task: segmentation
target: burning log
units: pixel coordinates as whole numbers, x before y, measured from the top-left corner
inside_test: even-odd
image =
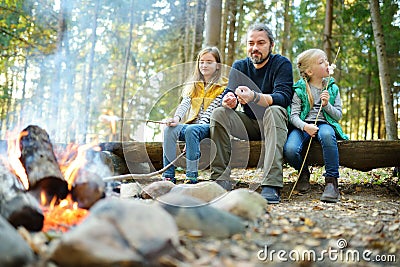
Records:
[[[19,180],[1,160],[0,162],[0,214],[12,225],[17,228],[19,226],[23,226],[30,231],[40,231],[43,226],[44,216],[38,201],[28,191],[27,193]]]
[[[105,197],[105,191],[104,193],[105,184],[100,176],[90,171],[82,169],[78,172],[78,176],[74,183],[72,187],[71,192],[72,199],[78,203],[78,208],[88,209],[100,199]]]
[[[42,190],[45,191],[47,204],[55,197],[59,199],[64,199],[68,193],[68,185],[62,174],[58,163],[57,162],[49,136],[46,131],[39,127],[34,125],[30,125],[22,131],[20,142],[21,155],[20,160],[25,169],[29,183],[29,189],[39,200]]]
[[[105,197],[105,183],[99,175],[107,175],[111,173],[110,168],[103,161],[101,157],[102,153],[98,151],[98,147],[91,145],[85,145],[76,149],[76,154],[73,158],[73,164],[70,163],[64,174],[68,181],[72,199],[77,202],[79,208],[88,209],[98,200]]]

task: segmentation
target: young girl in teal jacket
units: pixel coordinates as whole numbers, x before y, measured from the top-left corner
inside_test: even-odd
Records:
[[[316,138],[322,146],[323,156],[325,167],[325,189],[321,197],[321,201],[328,202],[336,202],[340,199],[340,195],[338,187],[339,169],[339,156],[337,143],[337,139],[348,139],[338,122],[342,116],[342,106],[339,89],[335,83],[334,79],[329,77],[329,64],[325,52],[319,49],[310,49],[301,53],[297,59],[297,65],[301,78],[293,87],[295,92],[290,109],[290,123],[295,127],[290,133],[284,148],[284,154],[290,165],[300,172],[304,159],[302,155],[303,148],[308,146],[309,141],[311,137]],[[307,164],[305,163],[297,184],[297,189],[302,192],[308,191],[310,187],[309,182],[310,173]]]

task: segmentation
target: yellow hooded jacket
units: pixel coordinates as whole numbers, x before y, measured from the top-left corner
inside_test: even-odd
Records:
[[[193,90],[187,95],[191,97],[191,106],[189,112],[188,118],[184,123],[189,124],[196,120],[200,111],[202,105],[203,103],[203,110],[206,110],[213,100],[221,94],[225,89],[229,80],[225,77],[221,77],[219,81],[211,86],[206,90],[205,90],[203,82],[196,82]]]

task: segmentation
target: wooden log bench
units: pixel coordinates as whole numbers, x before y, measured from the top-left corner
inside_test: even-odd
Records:
[[[377,168],[400,166],[400,140],[393,141],[379,140],[371,140],[367,141],[357,140],[339,141],[338,143],[340,162],[341,166],[362,171],[368,171]],[[108,142],[100,144],[101,149],[114,157],[119,158],[119,164],[126,164],[126,166],[119,167],[120,171],[119,174],[134,173],[135,168],[138,164],[147,163],[150,167],[148,171],[158,170],[162,168],[162,142]],[[261,167],[263,158],[262,141],[253,141],[249,142],[237,140],[233,140],[233,150],[231,164],[232,168],[240,168]],[[313,141],[307,159],[308,163],[313,166],[323,166],[322,148],[318,142]],[[203,142],[201,145],[202,156],[200,160],[200,168],[206,168],[213,154],[213,146],[208,142]],[[184,167],[185,163],[183,158],[177,165]],[[180,143],[179,146],[183,150],[184,143]]]

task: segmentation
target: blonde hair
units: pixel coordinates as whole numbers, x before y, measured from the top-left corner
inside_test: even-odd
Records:
[[[215,59],[217,64],[221,65],[221,59],[222,57],[220,52],[218,48],[216,47],[206,47],[201,50],[198,54],[196,58],[196,66],[195,66],[191,81],[189,83],[186,87],[183,93],[183,95],[192,96],[195,94],[196,87],[196,83],[200,81],[206,82],[203,75],[200,71],[200,58],[204,55],[208,53],[210,53]],[[210,81],[207,83],[206,88],[210,88],[213,84],[218,83],[221,77],[221,67],[219,66],[216,70]]]
[[[314,104],[314,101],[309,84],[309,82],[310,78],[306,71],[314,64],[315,64],[317,57],[322,55],[326,56],[326,54],[323,50],[319,49],[309,49],[304,51],[297,56],[297,67],[299,71],[299,73],[301,77],[305,81],[306,85],[306,91],[308,96],[310,107],[311,109]]]

